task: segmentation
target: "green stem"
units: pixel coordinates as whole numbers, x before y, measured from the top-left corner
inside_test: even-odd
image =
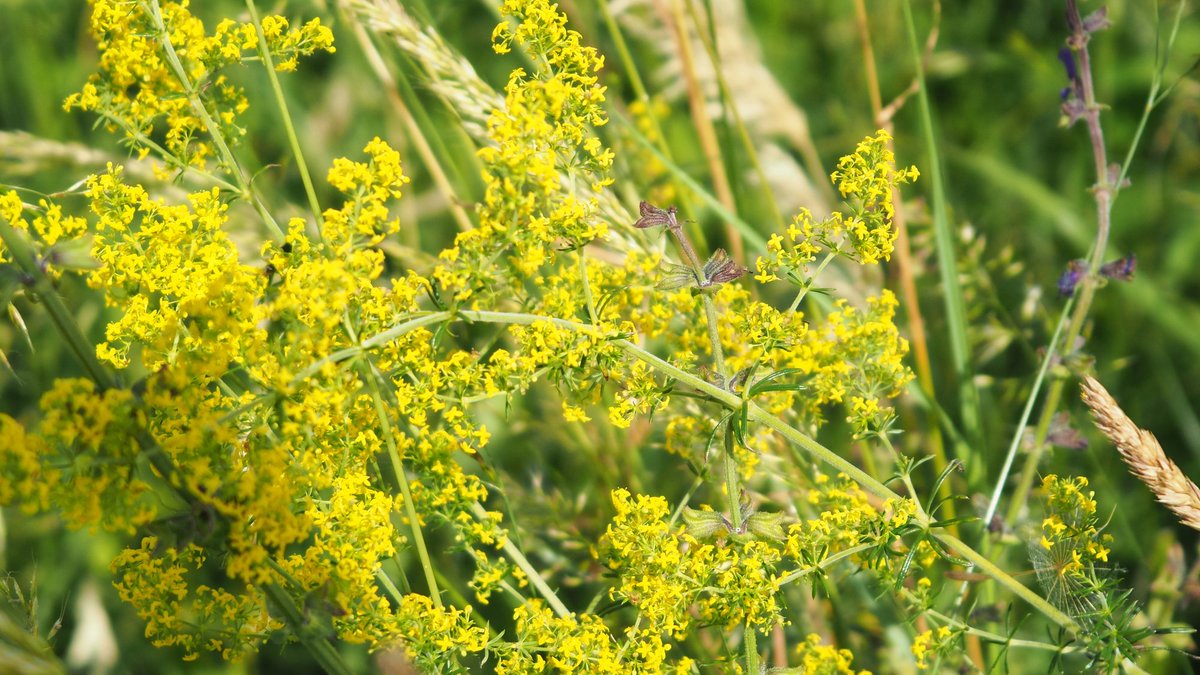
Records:
[[[82,333],[73,316],[38,263],[33,249],[5,217],[0,216],[0,237],[12,258],[32,282],[28,287],[42,302],[52,321],[88,374],[100,389],[108,389],[114,386],[114,381],[96,357],[95,349]]]
[[[258,50],[266,71],[284,126],[285,131],[299,170],[308,200],[318,226],[318,233],[323,236],[320,225],[322,212],[316,195],[315,190],[295,129],[273,62],[268,45],[254,1],[246,0],[246,6],[255,29],[258,41]]]
[[[712,350],[715,370],[724,381],[727,377],[723,351],[720,339],[718,320],[715,304],[706,289],[702,289],[702,301],[705,311],[708,336]],[[703,283],[705,279],[702,266],[698,257],[686,234],[684,234],[681,226],[667,227],[676,239],[687,261],[692,268],[698,283]]]
[[[851,557],[859,553],[867,551],[875,547],[875,544],[860,544],[853,547],[841,551],[826,558],[816,565],[793,571],[779,580],[777,585],[782,586],[807,576],[819,570],[827,568],[840,561]]]
[[[564,604],[519,549],[506,537],[503,544],[503,550],[526,575],[533,586],[538,590],[558,616],[562,618],[570,617],[572,613]],[[472,512],[482,521],[488,519],[487,510],[477,501],[472,507]]]
[[[754,628],[747,624],[744,629],[744,645],[746,668],[747,674],[756,675],[761,671],[758,664],[759,658],[757,643],[757,634]]]
[[[435,607],[439,609],[443,607],[437,581],[423,535],[419,515],[416,511],[406,473],[399,455],[394,435],[389,420],[389,416],[383,402],[374,368],[367,361],[363,375],[367,382],[374,404],[396,480],[402,491],[406,515],[409,521],[419,558],[429,590],[429,594]]]
[[[720,339],[718,320],[715,304],[709,294],[703,293],[702,300],[705,311],[708,336],[712,347],[715,371],[726,381],[727,376],[723,350]]]
[[[151,18],[154,23],[166,60],[183,88],[193,112],[202,121],[224,164],[235,181],[242,196],[251,202],[278,239],[283,239],[284,235],[278,224],[251,190],[239,164],[226,143],[218,125],[205,106],[175,50],[164,22],[158,0],[147,0]]]
[[[997,479],[982,521],[985,525],[990,523],[998,510],[1000,498],[1007,481],[1035,403],[1042,385],[1056,354],[1054,346],[1057,345],[1071,308],[1073,300],[1069,300],[1061,315],[1038,372],[1016,428],[1005,458],[1005,462]]]
[[[788,313],[796,311],[800,304],[816,281],[816,278],[836,256],[836,252],[830,251],[825,256],[819,264],[817,268],[801,288],[795,298],[789,306]]]
[[[970,350],[966,332],[967,323],[962,291],[958,278],[955,245],[948,217],[943,170],[936,142],[931,107],[925,81],[922,48],[917,36],[910,1],[904,0],[903,7],[909,43],[915,67],[915,74],[918,85],[917,97],[920,121],[928,158],[928,174],[930,179],[936,250],[945,306],[954,374],[957,380],[963,427],[968,440],[976,446],[972,454],[983,452],[979,413],[979,397],[974,381],[970,360]]]
[[[295,636],[324,670],[332,675],[349,675],[353,672],[342,659],[340,655],[329,641],[321,637],[322,629],[309,622],[300,608],[288,592],[277,584],[264,584],[260,586],[276,608],[280,610]]]
[[[741,491],[737,466],[733,450],[735,443],[733,436],[732,419],[726,423],[725,438],[725,452],[724,471],[725,487],[727,494],[727,501],[730,518],[735,532],[740,532],[743,524],[741,511],[740,496]]]
[[[577,259],[582,286],[584,293],[587,312],[590,321],[593,325],[598,323],[598,318],[588,277],[586,261],[582,248],[576,250]]]
[[[1070,617],[999,568],[989,559],[968,546],[962,541],[947,533],[934,531],[934,535],[940,542],[953,549],[956,554],[969,561],[984,574],[1006,588],[1015,595],[1024,600],[1055,623],[1073,633],[1079,633],[1080,626]]]
[[[916,507],[919,518],[923,520],[931,520],[922,505],[917,492],[912,482],[910,472],[904,471],[901,475],[901,479],[911,499]],[[890,452],[897,465],[900,465],[900,455],[888,437],[886,433],[881,433],[877,436]],[[864,456],[870,456],[870,448],[864,449]],[[878,475],[875,471],[871,473]]]

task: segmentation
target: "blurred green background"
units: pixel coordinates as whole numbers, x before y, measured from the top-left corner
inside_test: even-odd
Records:
[[[947,3],[942,9],[939,42],[926,68],[954,228],[961,233],[959,274],[964,283],[982,401],[984,444],[993,478],[1012,435],[1050,331],[1063,303],[1054,286],[1069,260],[1086,256],[1095,225],[1093,162],[1085,128],[1060,125],[1059,94],[1067,79],[1057,56],[1066,32],[1061,3]],[[1133,283],[1112,283],[1098,294],[1085,351],[1094,356],[1100,379],[1139,425],[1154,432],[1168,453],[1193,477],[1200,477],[1200,271],[1200,154],[1200,83],[1189,69],[1200,52],[1200,26],[1187,8],[1163,81],[1173,92],[1151,115],[1114,210],[1108,260],[1135,253],[1139,265]],[[0,184],[50,192],[64,190],[108,161],[122,162],[128,152],[88,115],[62,112],[61,101],[83,84],[97,57],[83,2],[63,0],[0,0],[0,131],[6,132],[0,152]],[[283,81],[310,165],[319,177],[334,156],[355,155],[372,136],[381,135],[402,149],[411,185],[405,240],[433,252],[453,238],[454,226],[437,199],[422,200],[433,188],[401,125],[335,8],[324,3],[292,2],[259,8],[298,19],[322,16],[336,32],[338,53],[306,61]],[[747,0],[745,7],[764,65],[810,123],[812,143],[825,171],[874,128],[852,2]],[[7,508],[1,545],[5,567],[27,592],[36,572],[37,624],[43,635],[61,616],[65,626],[52,640],[57,654],[67,653],[84,584],[91,579],[110,614],[124,672],[304,672],[307,657],[272,644],[252,663],[232,667],[207,657],[198,664],[181,664],[178,653],[146,646],[140,621],[115,598],[105,566],[122,544],[113,537],[61,531],[51,516],[29,518]],[[1055,450],[1043,471],[1089,476],[1102,510],[1111,511],[1116,561],[1142,599],[1167,559],[1166,545],[1177,540],[1189,564],[1196,559],[1196,533],[1181,528],[1126,471],[1109,444],[1095,434],[1071,386],[1063,408],[1092,441],[1086,451]],[[1111,27],[1090,44],[1098,97],[1110,107],[1102,117],[1111,161],[1123,162],[1138,125],[1175,3],[1110,3]],[[22,300],[16,304],[27,324],[34,351],[9,319],[0,319],[0,344],[18,377],[0,369],[0,410],[26,421],[54,377],[75,374],[75,367],[38,307]],[[253,106],[243,121],[249,132],[241,154],[269,167],[256,181],[282,211],[304,200],[261,73],[246,67],[232,75],[246,87]],[[927,214],[928,179],[905,192],[913,202],[910,226],[939,399],[952,416],[957,409],[947,333]],[[488,1],[404,2],[435,25],[492,86],[501,87],[514,62],[494,56],[489,43],[496,10]],[[703,181],[706,170],[685,101],[673,88],[660,43],[625,35],[650,90],[664,93],[670,109],[663,125],[679,164]],[[899,2],[875,0],[867,4],[884,102],[907,87],[914,73]],[[409,77],[436,136],[478,198],[466,143],[451,114],[437,101],[404,57],[384,49],[394,66]],[[605,82],[617,110],[634,97],[609,33],[591,0],[562,3],[586,41],[608,55]],[[735,150],[725,158],[738,190],[740,216],[773,232],[769,211],[748,179],[745,159]],[[928,167],[914,98],[895,117],[898,162]],[[223,16],[243,17],[243,3],[213,0],[192,7],[210,28]],[[79,320],[94,335],[101,334],[104,318],[94,309]],[[7,271],[0,279],[5,300],[16,291],[18,280]],[[917,2],[918,31],[929,27],[930,5]],[[903,443],[920,448],[926,434],[909,429]],[[738,148],[727,125],[717,122],[726,147]],[[82,299],[87,288],[68,284],[64,293]],[[782,141],[790,157],[803,164],[802,151]],[[1181,620],[1200,620],[1194,604]],[[38,138],[75,146],[47,148]],[[761,113],[768,120],[782,108]]]

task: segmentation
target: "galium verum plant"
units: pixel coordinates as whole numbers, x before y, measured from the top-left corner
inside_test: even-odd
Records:
[[[844,417],[857,438],[890,450],[895,417],[888,402],[912,379],[895,319],[897,299],[886,289],[858,308],[839,298],[828,309],[806,301],[817,275],[831,263],[873,265],[890,258],[895,239],[893,194],[920,174],[895,162],[889,133],[877,131],[841,160],[831,178],[846,204],[824,217],[802,210],[747,270],[720,248],[703,262],[671,207],[641,203],[641,219],[608,216],[615,154],[601,135],[608,121],[601,55],[567,27],[565,14],[546,0],[505,0],[491,41],[496,54],[524,53],[487,118],[478,158],[484,183],[473,224],[426,267],[398,270],[380,246],[405,226],[391,212],[409,182],[395,148],[375,137],[355,156],[335,160],[325,176],[339,200],[321,209],[286,107],[276,99],[313,213],[276,223],[274,198],[255,189],[235,149],[249,132],[238,123],[251,101],[236,81],[237,69],[261,62],[273,82],[316,51],[333,52],[333,33],[317,19],[294,28],[280,16],[222,21],[210,35],[185,2],[92,0],[92,31],[102,51],[98,70],[64,107],[88,112],[161,171],[207,184],[181,204],[169,204],[115,166],[86,179],[87,216],[69,215],[58,202],[24,203],[16,191],[0,195],[0,263],[20,267],[89,376],[56,380],[40,400],[41,419],[28,425],[0,414],[0,500],[33,512],[54,509],[69,527],[117,533],[129,542],[110,564],[118,594],[137,611],[153,644],[236,659],[253,654],[274,636],[301,642],[330,673],[347,670],[331,639],[402,650],[419,669],[457,673],[485,663],[498,672],[692,672],[715,667],[760,670],[760,635],[778,631],[794,640],[796,651],[775,656],[811,672],[851,672],[853,653],[826,644],[787,609],[803,584],[818,590],[838,569],[865,570],[923,620],[934,614],[933,569],[969,561],[1068,631],[1079,624],[956,539],[914,489],[907,457],[868,472],[814,440],[830,414]],[[554,389],[564,425],[595,425],[612,431],[650,423],[673,461],[694,470],[696,483],[679,502],[619,485],[606,486],[613,514],[588,547],[554,553],[578,567],[602,566],[608,576],[589,580],[595,601],[576,605],[503,509],[520,480],[489,467],[488,401]],[[57,292],[72,275],[80,278],[113,315],[99,344],[88,344]],[[941,627],[911,633],[918,664],[973,629],[943,615]],[[256,219],[268,236],[248,255],[228,234],[232,219]],[[793,284],[796,294],[784,309],[764,301],[745,284]],[[65,241],[86,244],[95,266],[82,270],[56,264]],[[650,228],[665,225],[683,255],[667,257]],[[907,494],[895,493],[880,477],[896,470]],[[330,623],[332,635],[313,628],[314,614]],[[1045,536],[1064,536],[1051,519]]]

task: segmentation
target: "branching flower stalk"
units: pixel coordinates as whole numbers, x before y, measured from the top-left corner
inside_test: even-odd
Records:
[[[1109,166],[1100,115],[1103,107],[1096,99],[1090,59],[1087,46],[1092,34],[1086,29],[1076,0],[1067,0],[1067,18],[1071,33],[1067,41],[1078,59],[1078,88],[1082,95],[1082,118],[1086,124],[1091,146],[1097,180],[1092,190],[1097,210],[1097,227],[1095,239],[1088,261],[1088,271],[1075,291],[1077,295],[1070,322],[1061,341],[1049,346],[1047,358],[1053,353],[1070,354],[1081,334],[1099,282],[1099,271],[1103,263],[1110,233],[1112,204],[1118,187],[1116,174]],[[1032,488],[1046,444],[1046,439],[1067,383],[1066,379],[1056,379],[1050,385],[1035,429],[1034,442],[1014,490],[1007,516],[1008,523],[1016,522]]]
[[[407,520],[412,532],[421,566],[428,585],[429,595],[435,608],[441,609],[443,605],[439,589],[421,525],[420,516],[416,510],[409,483],[390,423],[390,415],[385,406],[377,379],[379,375],[368,359],[361,367],[362,377],[367,383],[386,445],[387,453],[395,480],[402,492]]]
[[[265,71],[271,86],[289,144],[301,178],[313,217],[320,223],[321,209],[303,151],[299,142],[292,117],[285,100],[270,50],[254,0],[246,0],[246,6],[258,40],[258,53],[265,67]],[[242,175],[239,169],[237,176]]]
[[[277,239],[283,240],[284,233],[248,182],[240,165],[226,142],[223,134],[204,103],[198,96],[195,86],[179,59],[162,16],[162,9],[158,0],[144,0],[155,25],[163,53],[179,82],[182,86],[193,111],[206,127],[209,136],[219,153],[227,172],[234,180],[242,196],[252,203],[262,218],[263,222],[270,227]]]
[[[815,440],[751,402],[748,407],[748,418],[776,431],[786,439],[837,471],[849,476],[870,493],[884,499],[900,499],[900,495]],[[990,561],[953,536],[933,529],[932,534],[986,574],[1032,605],[1061,627],[1072,631],[1077,629],[1075,622]],[[610,341],[630,355],[666,375],[725,404],[730,409],[738,409],[742,403],[740,397],[714,385],[665,361],[628,340],[612,338]],[[455,316],[477,322],[524,325],[547,321],[568,330],[586,333],[595,330],[590,326],[561,319],[550,319],[542,316],[518,313],[470,310],[462,310],[456,313],[446,312],[431,314],[420,318],[432,323],[454,320]],[[409,331],[412,321],[395,327],[390,333],[394,337]],[[930,522],[918,520],[917,525],[928,527]]]

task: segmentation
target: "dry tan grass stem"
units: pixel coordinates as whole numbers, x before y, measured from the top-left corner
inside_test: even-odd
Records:
[[[1090,408],[1098,428],[1114,443],[1132,473],[1152,491],[1160,502],[1177,515],[1182,523],[1200,531],[1200,488],[1183,474],[1180,468],[1166,456],[1161,446],[1152,433],[1136,426],[1102,385],[1092,377],[1086,377],[1081,385],[1082,399]]]

